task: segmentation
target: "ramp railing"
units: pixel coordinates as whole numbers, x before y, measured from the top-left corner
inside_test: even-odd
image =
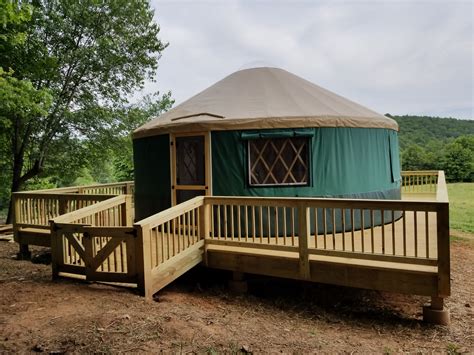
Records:
[[[206,226],[205,213],[202,209],[205,197],[199,196],[140,221],[134,224],[137,234],[137,260],[140,264],[138,268],[139,286],[145,296],[150,297],[157,291],[189,269],[202,261],[204,241],[204,230]]]

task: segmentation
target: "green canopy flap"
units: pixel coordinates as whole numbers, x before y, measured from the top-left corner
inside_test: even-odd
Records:
[[[314,136],[314,129],[311,128],[307,129],[295,129],[275,130],[247,131],[241,132],[241,140],[252,140],[264,138],[280,138],[303,137],[310,137]]]

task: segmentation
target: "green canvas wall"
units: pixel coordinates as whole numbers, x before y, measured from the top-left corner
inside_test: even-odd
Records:
[[[170,150],[169,134],[164,135],[135,139],[133,142],[134,160],[135,176],[135,219],[140,220],[170,207],[171,205],[171,188],[170,165]]]
[[[247,139],[253,132],[245,131],[244,136],[242,131],[216,131],[211,134],[212,147],[213,195],[251,196],[267,196],[334,197],[377,198],[400,199],[400,164],[397,132],[387,129],[363,128],[313,128],[313,134],[310,138],[311,180],[309,186],[263,187],[253,187],[248,185],[247,170]]]

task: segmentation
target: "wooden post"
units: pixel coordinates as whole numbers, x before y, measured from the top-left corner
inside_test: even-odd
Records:
[[[85,267],[85,272],[86,280],[90,280],[91,278],[91,273],[94,271],[92,266],[93,256],[93,251],[92,253],[93,245],[93,241],[92,237],[89,232],[84,232],[83,235],[82,242],[84,249],[84,253],[85,257],[83,261],[84,261]]]
[[[20,203],[15,192],[12,196],[13,212],[13,228],[14,240],[19,243],[19,251],[17,254],[17,260],[27,260],[31,259],[31,254],[28,244],[23,244],[20,238],[19,229],[18,225],[20,222],[20,216],[21,212],[20,207]]]
[[[298,208],[299,234],[299,256],[300,274],[301,278],[306,280],[310,279],[310,270],[308,249],[308,245],[311,232],[310,221],[310,208],[304,205],[300,205]]]
[[[132,204],[132,199],[131,195],[125,195],[125,201],[122,205],[121,214],[121,225],[124,226],[131,226],[133,225]]]
[[[437,240],[438,262],[438,297],[446,297],[450,295],[450,257],[449,224],[449,203],[439,203],[437,210]]]
[[[204,197],[203,205],[200,208],[200,215],[199,213],[200,219],[199,223],[202,233],[202,234],[199,239],[204,239],[204,250],[203,261],[205,266],[209,265],[208,264],[207,255],[207,244],[206,240],[210,238],[210,211],[211,207],[206,201]]]
[[[442,325],[450,325],[450,312],[444,306],[444,299],[440,297],[432,296],[431,299],[431,306],[423,306],[423,319],[425,322]]]
[[[244,273],[236,271],[233,271],[232,276],[232,280],[229,280],[228,285],[230,291],[239,294],[243,294],[248,292],[248,284],[246,280],[245,281],[245,277]]]
[[[54,221],[50,221],[50,228],[51,248],[51,252],[52,274],[52,279],[54,280],[58,278],[59,274],[59,266],[63,260],[60,260],[61,255],[60,251],[62,251],[62,246],[60,242],[58,233],[56,229]]]
[[[150,230],[149,225],[139,226],[141,225],[134,225],[137,235],[136,240],[136,261],[137,279],[137,283],[138,289],[141,295],[145,297],[146,299],[151,300],[153,295],[151,271],[152,267],[151,262],[150,250],[151,252],[150,234]]]

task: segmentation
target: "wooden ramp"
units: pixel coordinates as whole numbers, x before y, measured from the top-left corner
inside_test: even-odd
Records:
[[[152,287],[156,292],[160,290],[194,267],[201,263],[203,261],[204,247],[204,240],[203,240],[193,245],[187,249],[168,260],[153,270],[152,275],[153,282]]]

